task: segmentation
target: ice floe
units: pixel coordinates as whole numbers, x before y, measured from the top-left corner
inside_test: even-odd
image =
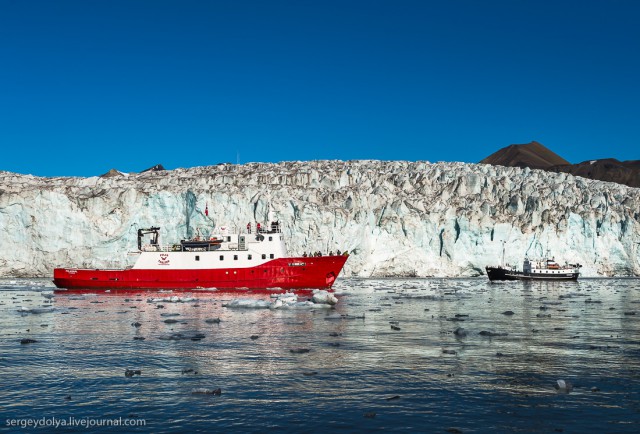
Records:
[[[55,311],[55,308],[51,306],[52,307],[35,307],[31,308],[22,306],[17,311],[20,313],[26,314],[30,313],[33,314],[37,314],[50,313]]]
[[[306,309],[329,308],[334,307],[338,300],[334,295],[326,291],[320,290],[316,290],[313,295],[312,300],[306,300],[300,301],[298,296],[294,293],[272,294],[269,300],[250,298],[237,298],[223,304],[222,306],[228,308],[266,309]]]
[[[151,298],[147,299],[147,302],[150,303],[169,302],[172,303],[181,303],[194,302],[199,300],[196,298],[191,297],[187,297],[171,296],[173,297],[159,298]]]

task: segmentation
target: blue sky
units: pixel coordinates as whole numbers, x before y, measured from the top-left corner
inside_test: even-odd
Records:
[[[124,171],[139,171],[161,162],[167,169],[231,162],[269,162],[324,159],[367,159],[477,162],[505,145],[536,140],[573,163],[595,158],[640,159],[640,1],[489,1],[347,1],[268,1],[0,0],[0,118],[1,170],[45,176],[94,176],[115,168]]]

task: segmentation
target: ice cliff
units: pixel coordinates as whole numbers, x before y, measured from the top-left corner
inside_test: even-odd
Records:
[[[476,276],[484,273],[484,265],[501,263],[504,244],[505,262],[521,265],[524,256],[539,257],[548,249],[558,261],[580,262],[584,276],[640,275],[640,190],[617,184],[528,169],[456,163],[361,161],[317,161],[224,165],[86,178],[43,178],[0,171],[0,276],[50,276],[54,267],[122,267],[132,262],[138,228],[161,226],[161,242],[174,242],[199,232],[204,235],[221,226],[244,228],[247,222],[279,220],[287,238],[289,253],[296,255],[311,251],[348,250],[353,252],[343,272],[348,276]]]

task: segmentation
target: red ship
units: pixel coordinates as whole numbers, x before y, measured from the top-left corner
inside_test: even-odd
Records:
[[[54,268],[54,284],[59,288],[70,290],[90,289],[97,290],[126,289],[215,289],[283,291],[288,290],[321,289],[330,290],[347,260],[348,254],[326,255],[317,254],[294,257],[288,256],[282,232],[278,223],[274,221],[268,230],[261,230],[259,224],[253,234],[251,225],[247,225],[247,233],[228,234],[222,227],[220,233],[207,239],[197,238],[182,241],[178,244],[160,245],[158,241],[160,227],[138,230],[138,250],[132,253],[139,255],[134,266],[122,269],[100,269]]]

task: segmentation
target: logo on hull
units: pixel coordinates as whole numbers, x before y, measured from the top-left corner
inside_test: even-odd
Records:
[[[170,265],[169,254],[165,253],[161,253],[163,254],[160,254],[160,258],[158,261],[158,265]]]

